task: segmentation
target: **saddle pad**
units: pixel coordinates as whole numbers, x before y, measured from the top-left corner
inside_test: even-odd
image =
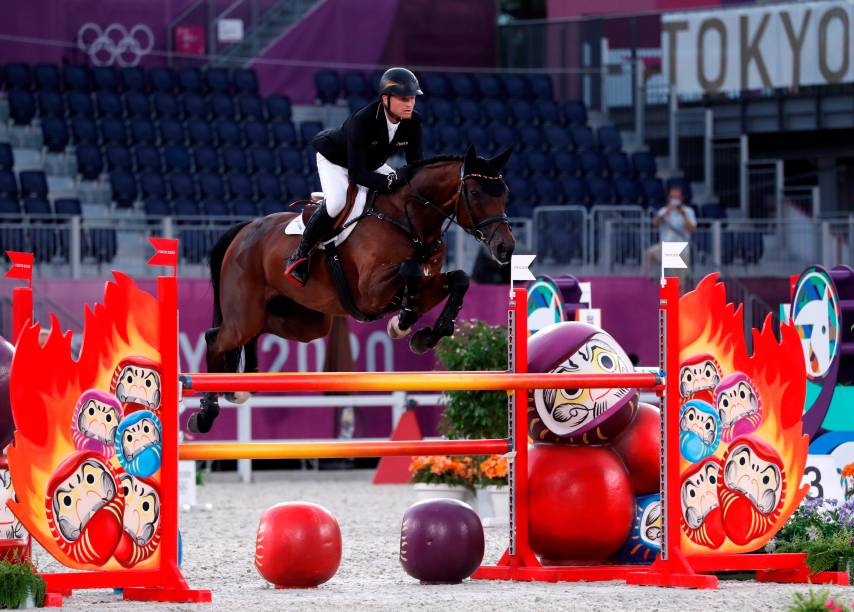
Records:
[[[368,188],[364,186],[359,186],[353,206],[349,214],[342,225],[346,224],[363,213],[367,198]],[[285,235],[302,235],[304,231],[305,226],[301,215],[298,215],[285,226]],[[358,222],[349,226],[343,231],[334,236],[333,241],[336,246],[340,246],[352,232],[358,223]],[[320,248],[324,248],[321,243]]]

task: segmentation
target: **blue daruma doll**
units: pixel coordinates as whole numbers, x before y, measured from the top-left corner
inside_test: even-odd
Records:
[[[162,433],[160,421],[152,411],[142,410],[126,416],[120,423],[117,430],[115,439],[116,455],[122,467],[131,475],[145,478],[150,476],[160,469],[162,452]]]
[[[680,451],[683,458],[693,463],[699,462],[713,454],[717,448],[721,437],[721,429],[719,416],[715,408],[707,402],[700,400],[690,400],[684,404],[680,411]]]

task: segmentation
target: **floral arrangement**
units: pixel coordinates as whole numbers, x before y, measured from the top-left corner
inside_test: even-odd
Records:
[[[854,497],[841,504],[834,499],[815,498],[805,500],[766,547],[766,551],[782,553],[807,552],[807,565],[815,573],[835,570],[852,572],[854,568]]]
[[[475,463],[471,457],[427,456],[415,456],[410,464],[411,482],[416,483],[453,485],[472,488],[476,479],[476,468]]]
[[[787,608],[788,612],[851,612],[851,607],[841,602],[830,597],[829,590],[825,589],[815,593],[811,588],[807,596],[800,593],[793,594],[793,603]]]
[[[850,463],[843,468],[841,472],[840,479],[846,500],[854,494],[854,463]]]
[[[480,462],[478,467],[479,471],[479,481],[482,486],[506,486],[508,483],[508,463],[506,458],[501,455],[490,455]]]

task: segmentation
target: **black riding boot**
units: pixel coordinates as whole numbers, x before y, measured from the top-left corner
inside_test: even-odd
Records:
[[[329,216],[324,203],[314,212],[307,222],[299,245],[285,264],[285,275],[293,282],[301,286],[306,283],[309,271],[309,255],[314,245],[332,230],[334,219]]]

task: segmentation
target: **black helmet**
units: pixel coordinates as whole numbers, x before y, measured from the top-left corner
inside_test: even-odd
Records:
[[[404,97],[422,95],[419,83],[416,77],[410,70],[400,67],[395,67],[387,70],[381,77],[379,95],[391,95],[400,97]]]

